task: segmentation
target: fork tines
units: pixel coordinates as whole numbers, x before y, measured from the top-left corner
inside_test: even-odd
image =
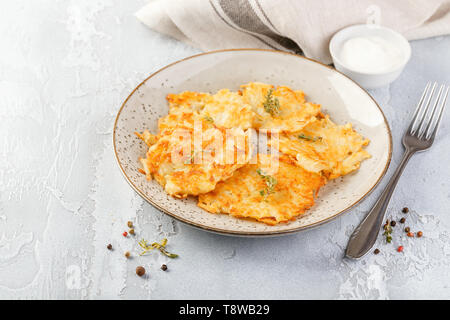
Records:
[[[435,90],[438,85],[435,81],[433,85],[429,82],[425,88],[414,115],[410,126],[408,132],[411,136],[416,136],[417,138],[427,140],[434,139],[442,117],[449,90],[449,86],[441,85],[436,97],[435,95]]]

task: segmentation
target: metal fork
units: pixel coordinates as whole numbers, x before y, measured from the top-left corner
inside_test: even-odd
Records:
[[[403,171],[411,156],[418,152],[423,151],[431,147],[433,143],[441,121],[449,90],[448,86],[441,85],[436,97],[434,98],[437,85],[436,81],[432,86],[430,81],[426,87],[419,102],[410,124],[402,139],[405,150],[402,160],[378,200],[369,212],[365,218],[355,230],[351,236],[345,253],[346,257],[356,259],[360,258],[368,252],[373,246],[376,241],[380,228],[384,219],[385,213],[394,190]]]

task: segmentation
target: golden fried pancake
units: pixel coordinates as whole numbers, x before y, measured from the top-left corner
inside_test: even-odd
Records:
[[[286,222],[302,214],[314,204],[314,196],[325,183],[326,179],[319,174],[309,172],[298,166],[286,156],[281,156],[278,163],[278,169],[276,165],[270,166],[271,161],[276,161],[276,156],[258,154],[258,164],[247,164],[235,172],[232,177],[217,184],[216,188],[211,192],[199,195],[198,206],[212,213],[225,213],[240,218],[251,218],[270,225],[274,225],[281,222]]]
[[[323,172],[329,179],[333,179],[351,172],[359,168],[361,161],[370,157],[369,153],[362,148],[368,145],[369,141],[353,130],[351,123],[344,125],[336,125],[327,116],[311,123],[299,132],[286,135],[280,135],[279,142],[279,151],[292,157],[298,165],[309,171],[318,173]]]
[[[301,91],[295,91],[285,86],[280,86],[275,89],[273,86],[256,82],[241,86],[243,89],[243,101],[251,106],[256,115],[253,125],[255,129],[277,130],[285,132],[295,132],[301,130],[308,124],[316,119],[316,116],[320,115],[320,105],[305,101],[305,94]]]
[[[178,126],[162,132],[158,137],[158,141],[150,146],[145,158],[140,159],[145,173],[149,180],[153,177],[162,185],[167,193],[173,196],[181,198],[191,195],[196,195],[213,190],[218,182],[228,178],[239,168],[249,161],[250,149],[247,137],[244,131],[240,129],[226,130],[212,127],[207,121],[202,121],[203,130],[198,132],[192,128],[183,126]],[[199,145],[195,140],[194,135],[203,135]]]

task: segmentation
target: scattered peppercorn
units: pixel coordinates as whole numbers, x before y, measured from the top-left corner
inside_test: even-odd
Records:
[[[139,265],[136,269],[136,274],[141,277],[145,274],[146,271],[144,267],[140,266]]]
[[[130,252],[128,251],[126,252],[125,253],[125,257],[128,259],[130,256]]]
[[[165,271],[167,270],[167,267],[164,263],[161,267],[162,270]]]
[[[403,224],[404,222],[405,224],[406,219],[404,217],[400,219],[399,222]]]
[[[399,246],[397,249],[398,252],[402,252],[403,250],[403,246]]]
[[[380,252],[380,250],[378,248],[374,250],[374,254],[379,254]]]
[[[108,244],[107,247],[108,250],[112,250],[112,245],[110,244]]]
[[[414,233],[412,232],[408,232],[407,235],[409,237],[414,237]]]
[[[402,212],[406,214],[407,213],[409,212],[409,208],[405,207],[402,209]]]
[[[410,227],[407,227],[403,230],[407,233],[411,232],[410,231]]]
[[[423,236],[423,232],[422,231],[418,231],[420,232],[417,232],[416,236],[419,237],[419,238]]]
[[[396,221],[392,220],[390,224],[393,228],[396,224]]]
[[[133,227],[133,225],[132,221],[128,221],[127,224],[128,227],[131,228]]]
[[[125,230],[125,233],[124,231],[122,235],[125,237],[127,237],[128,234]]]
[[[134,235],[135,234],[135,230],[133,228],[129,230],[129,234]]]

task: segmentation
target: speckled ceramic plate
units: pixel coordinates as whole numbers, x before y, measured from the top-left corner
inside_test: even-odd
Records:
[[[231,235],[258,236],[288,234],[323,224],[338,216],[358,203],[375,187],[387,170],[391,157],[391,139],[390,130],[381,109],[369,94],[349,78],[331,68],[314,61],[295,55],[277,51],[253,49],[238,49],[210,52],[190,57],[169,65],[154,73],[139,85],[126,99],[119,111],[115,123],[113,136],[115,153],[121,170],[132,188],[151,204],[172,217],[193,226],[206,230]],[[214,92],[222,88],[237,90],[240,85],[253,81],[265,82],[275,85],[286,85],[306,92],[308,100],[321,104],[323,109],[338,124],[352,122],[356,130],[371,141],[367,149],[373,157],[363,162],[359,170],[340,179],[334,180],[321,189],[315,205],[307,214],[290,223],[271,226],[256,222],[234,218],[224,214],[211,214],[196,206],[196,198],[181,200],[168,196],[157,182],[146,180],[144,175],[138,172],[140,165],[138,158],[145,155],[147,147],[132,132],[148,129],[155,133],[157,129],[157,120],[168,113],[168,108],[165,98],[168,93],[177,93],[185,90]]]

